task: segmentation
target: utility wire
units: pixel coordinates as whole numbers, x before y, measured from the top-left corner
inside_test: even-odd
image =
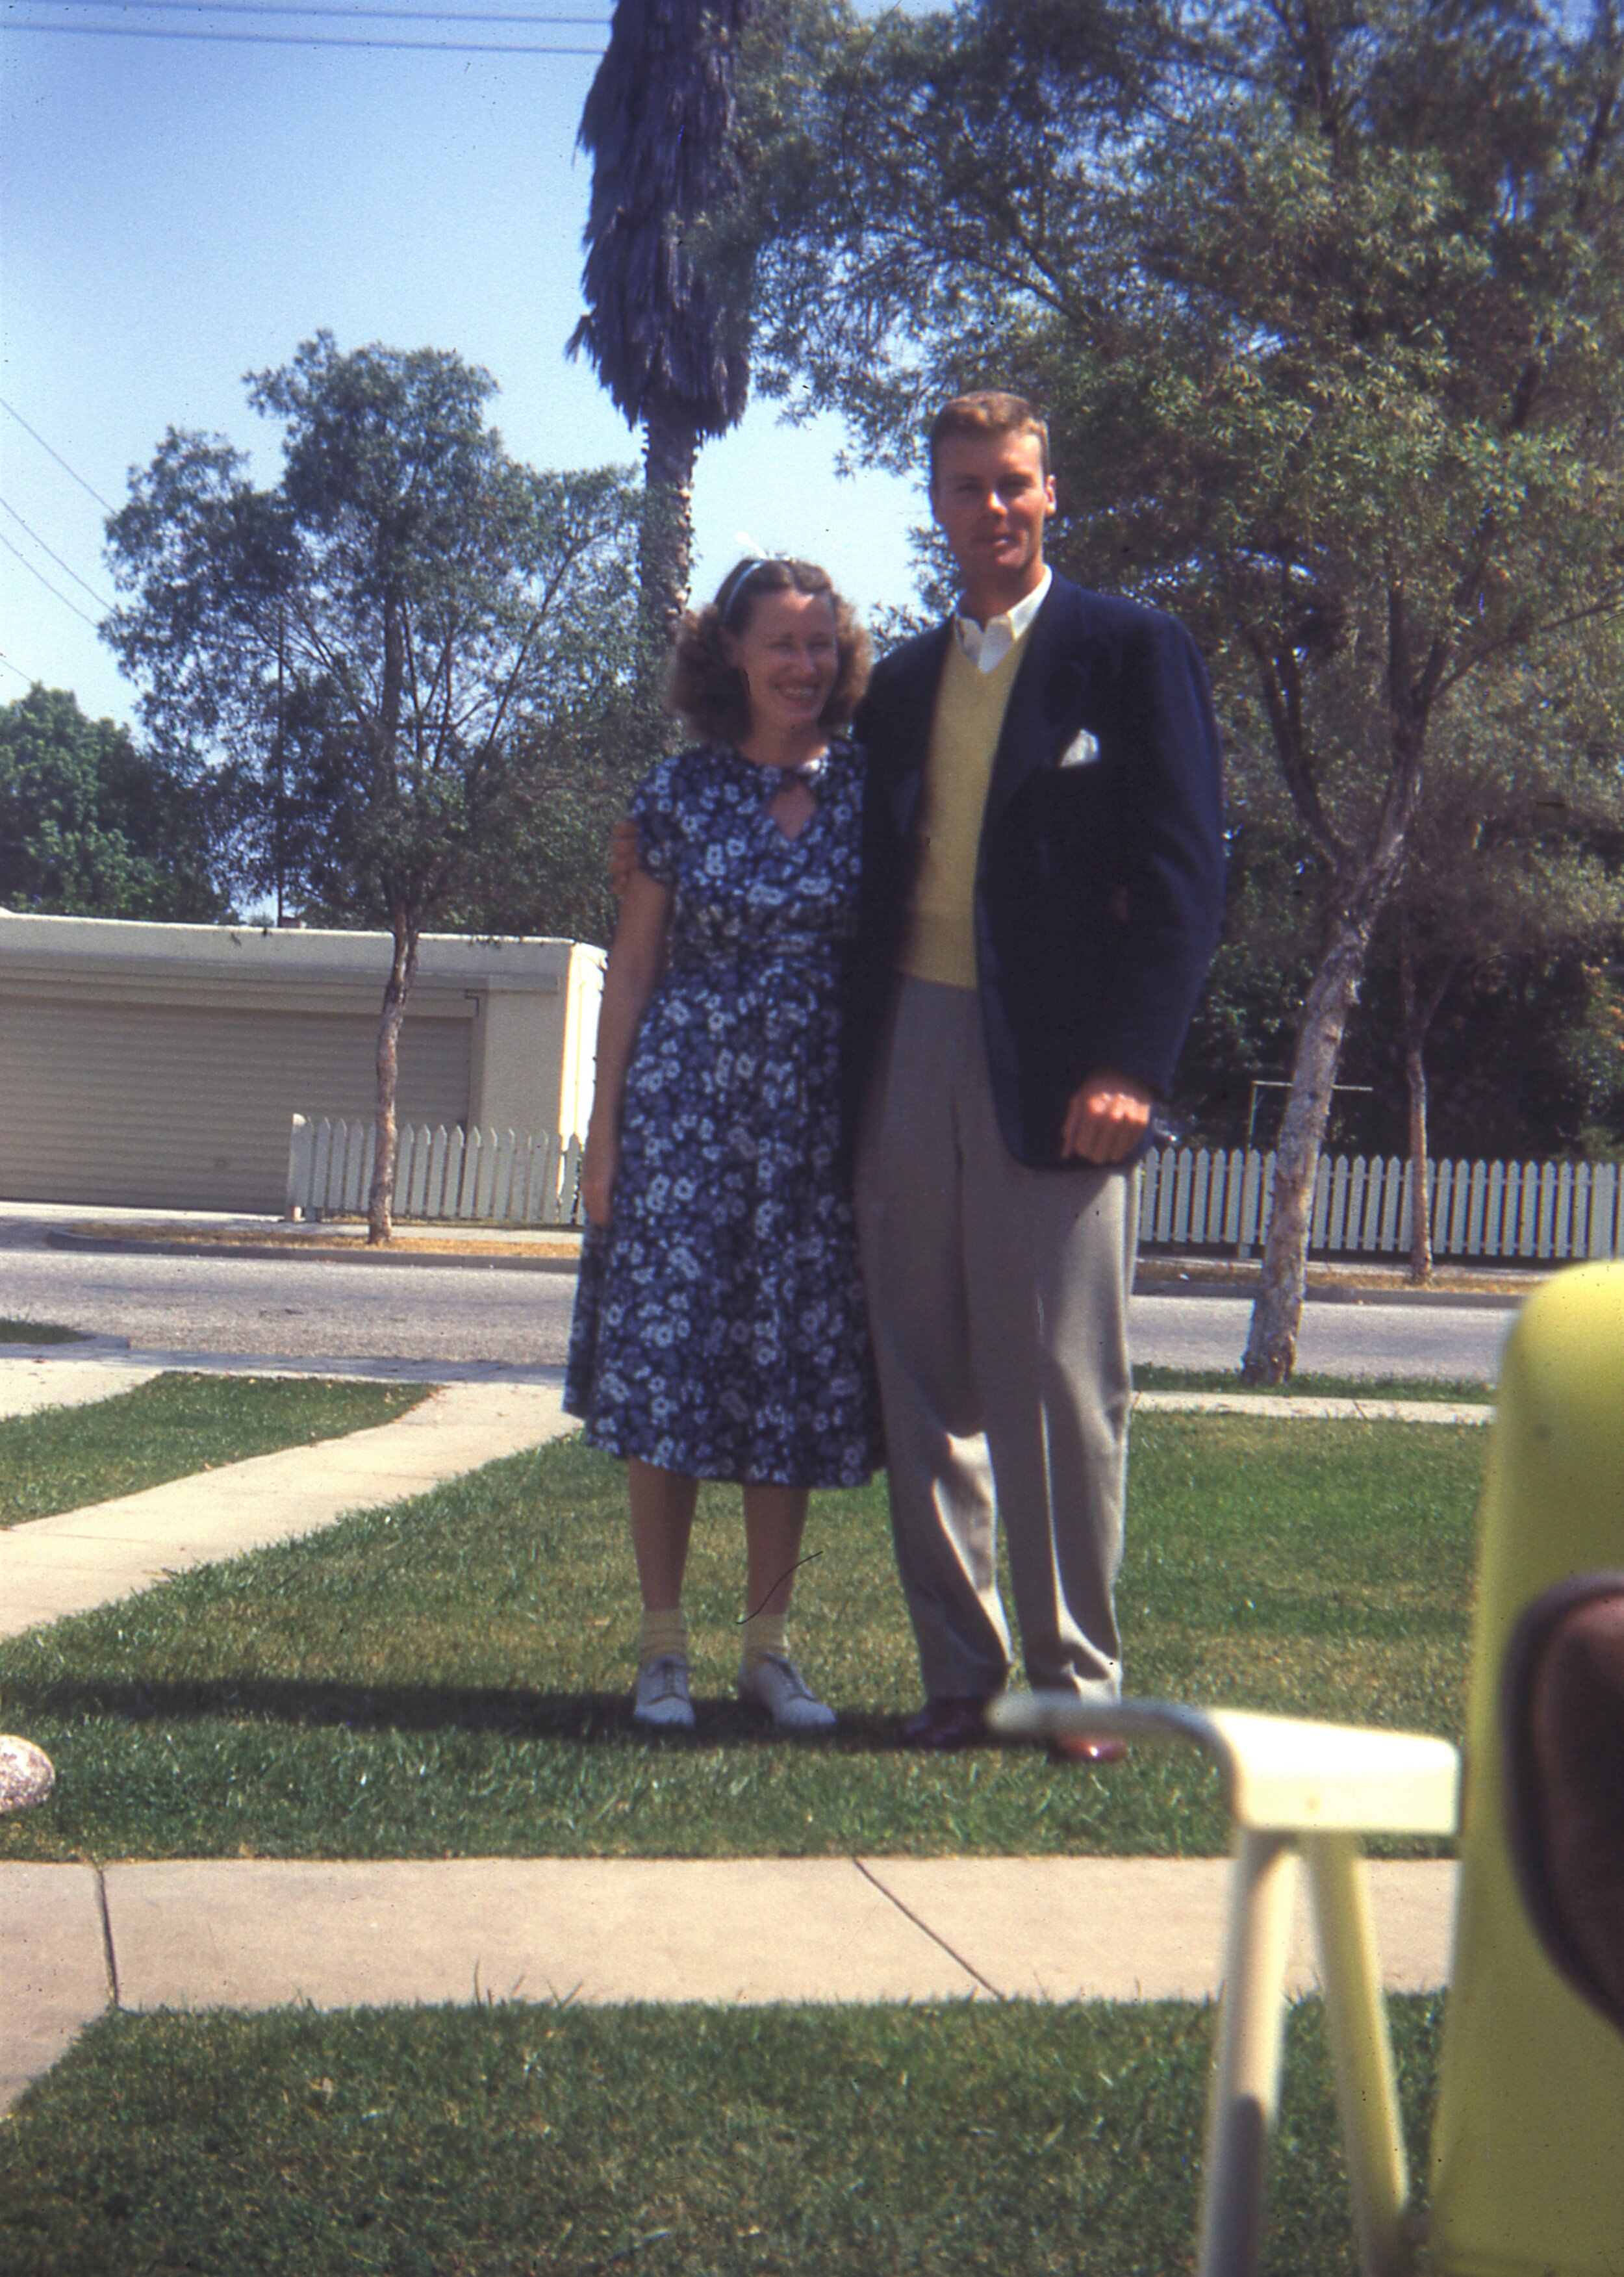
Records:
[[[32,679],[11,661],[4,652],[0,652],[0,665],[4,665],[6,669],[13,673],[19,678],[27,681],[31,687],[34,684]]]
[[[532,27],[575,27],[609,30],[608,17],[521,13],[485,13],[449,9],[411,9],[348,5],[281,5],[272,0],[50,0],[51,5],[132,9],[143,12],[326,18],[461,24],[499,24]]]
[[[114,606],[92,587],[40,537],[10,503],[0,498],[0,508],[11,517],[41,550],[104,611]]]
[[[64,605],[67,607],[94,630],[100,630],[99,623],[58,590],[13,543],[4,532],[0,532],[0,543]]]
[[[118,511],[86,481],[5,400],[0,397],[0,405],[71,478],[110,514]]]
[[[187,29],[126,26],[19,22],[7,19],[0,30],[214,42],[289,45],[364,50],[395,50],[499,55],[502,54],[602,57],[605,49],[536,44],[385,39],[347,39],[307,34],[191,31]]]

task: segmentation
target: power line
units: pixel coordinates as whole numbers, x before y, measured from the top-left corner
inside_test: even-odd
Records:
[[[7,19],[0,28],[8,32],[34,32],[98,36],[254,44],[280,44],[311,47],[545,56],[602,58],[605,50],[599,48],[505,42],[469,42],[452,41],[411,41],[394,39],[346,39],[311,34],[210,32],[164,27],[19,22]]]
[[[26,681],[31,687],[34,684],[31,677],[14,664],[14,663],[0,651],[0,664],[20,678]]]
[[[110,514],[118,511],[88,483],[5,400],[0,397],[0,408],[4,408],[47,453],[65,472],[100,505]]]
[[[18,523],[47,556],[92,598],[104,611],[115,605],[109,602],[89,584],[40,537],[10,503],[0,498],[0,507]]]
[[[67,607],[94,630],[100,630],[100,625],[69,598],[60,593],[4,532],[0,532],[0,543],[64,605]]]
[[[132,8],[142,12],[176,12],[216,15],[248,14],[255,16],[326,18],[540,27],[576,27],[609,30],[608,17],[538,14],[535,12],[489,13],[447,9],[410,9],[349,5],[282,5],[273,0],[50,0],[53,5]]]

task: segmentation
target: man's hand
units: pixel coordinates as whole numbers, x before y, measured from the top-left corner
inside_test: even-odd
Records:
[[[1154,1105],[1154,1093],[1133,1078],[1104,1070],[1090,1077],[1071,1097],[1064,1123],[1061,1148],[1062,1159],[1077,1159],[1102,1168],[1124,1161],[1140,1143],[1148,1124]]]
[[[637,834],[636,823],[629,817],[622,817],[613,827],[607,855],[608,884],[616,899],[622,898],[637,865]]]

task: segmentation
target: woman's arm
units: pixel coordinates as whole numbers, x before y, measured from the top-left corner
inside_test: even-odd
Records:
[[[631,816],[621,817],[613,826],[606,857],[607,881],[617,900],[623,896],[637,865],[637,825]]]
[[[581,1199],[590,1222],[603,1228],[610,1223],[613,1192],[619,1164],[621,1124],[627,1074],[638,1029],[662,967],[673,897],[672,887],[658,883],[640,868],[633,871],[622,898],[615,935],[608,957],[598,1030],[595,1090],[582,1169]]]

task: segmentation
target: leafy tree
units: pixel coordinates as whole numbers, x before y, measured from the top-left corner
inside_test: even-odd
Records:
[[[1624,925],[1624,882],[1617,856],[1624,828],[1624,790],[1616,766],[1597,768],[1588,750],[1572,748],[1572,721],[1531,690],[1529,704],[1509,701],[1485,716],[1459,709],[1443,722],[1417,805],[1405,865],[1384,915],[1374,954],[1388,954],[1395,971],[1399,1046],[1404,1062],[1414,1193],[1411,1249],[1412,1277],[1425,1282],[1433,1269],[1428,1192],[1429,1124],[1428,1040],[1445,999],[1460,981],[1521,963],[1548,963],[1566,951],[1603,952]]]
[[[1081,576],[1176,608],[1205,637],[1231,741],[1268,751],[1322,880],[1322,917],[1295,1047],[1269,1238],[1243,1373],[1277,1382],[1293,1367],[1315,1175],[1344,1039],[1379,923],[1406,872],[1437,741],[1449,720],[1491,706],[1507,674],[1533,688],[1566,682],[1624,597],[1617,521],[1624,314],[1619,137],[1624,41],[1613,0],[1569,10],[1524,0],[1295,0],[1292,5],[1131,6],[983,0],[945,15],[853,26],[807,108],[804,137],[826,163],[755,188],[761,282],[758,383],[803,405],[841,407],[877,461],[911,463],[928,401],[965,385],[1011,385],[1049,405],[1064,515],[1052,550]]]
[[[1624,945],[1624,797],[1607,690],[1624,684],[1610,640],[1597,639],[1579,686],[1536,688],[1504,674],[1492,709],[1452,708],[1434,735],[1405,869],[1373,937],[1365,987],[1351,1017],[1339,1076],[1371,1095],[1339,1094],[1334,1110],[1340,1145],[1382,1153],[1409,1144],[1423,1193],[1433,1091],[1429,1059],[1434,1038],[1442,1036],[1445,1151],[1559,1154],[1618,1146],[1605,1121],[1614,1093],[1624,1095],[1624,1060],[1608,1069],[1605,964]],[[1208,1144],[1239,1146],[1247,1127],[1251,1078],[1284,1073],[1324,920],[1325,875],[1266,756],[1232,740],[1230,758],[1230,892],[1225,933],[1180,1066],[1174,1109]],[[1430,1238],[1424,1216],[1416,1224],[1415,1271],[1425,1278]]]
[[[1624,938],[1539,951],[1460,966],[1425,1039],[1429,1155],[1487,1160],[1618,1161],[1624,1151],[1624,1059],[1620,1053],[1620,956]],[[1342,1072],[1347,1080],[1372,1085],[1373,1096],[1339,1107],[1339,1146],[1360,1152],[1404,1153],[1408,1110],[1395,936],[1384,926],[1373,955],[1358,1020],[1351,1025]]]
[[[194,763],[218,759],[238,878],[341,923],[383,924],[394,942],[377,1032],[377,1145],[369,1205],[369,1240],[389,1238],[394,1169],[397,1045],[423,929],[468,881],[526,850],[508,836],[510,754],[526,722],[618,697],[632,669],[633,567],[639,518],[637,493],[616,470],[575,476],[537,473],[511,460],[484,415],[494,383],[450,353],[368,347],[343,355],[325,332],[303,345],[286,368],[250,377],[250,404],[284,424],[283,475],[274,489],[255,489],[240,454],[223,440],[171,430],[110,528],[109,556],[126,601],[105,628],[126,669],[143,686],[142,712],[162,747]]]
[[[126,730],[110,720],[86,718],[72,694],[35,684],[26,696],[0,708],[0,904],[28,912],[206,923],[228,915],[228,902],[211,879],[206,799],[194,776],[138,750]]]
[[[1624,783],[1608,745],[1590,740],[1607,708],[1601,692],[1582,686],[1553,702],[1552,675],[1531,686],[1504,674],[1492,710],[1452,707],[1435,730],[1403,870],[1372,939],[1364,997],[1351,1015],[1341,1073],[1375,1093],[1369,1106],[1338,1100],[1346,1143],[1388,1151],[1404,1123],[1421,1204],[1412,1223],[1412,1270],[1418,1280],[1431,1275],[1430,1231],[1426,1205],[1430,1116],[1429,1041],[1447,1001],[1464,997],[1474,1024],[1529,974],[1580,971],[1624,938]],[[1176,1104],[1211,1141],[1239,1144],[1253,1076],[1283,1071],[1325,918],[1326,877],[1289,804],[1247,750],[1231,750],[1230,904],[1225,932],[1181,1067]],[[1539,1016],[1540,1047],[1510,1049],[1504,1032],[1483,1039],[1480,1055],[1505,1096],[1492,1123],[1507,1150],[1568,1151],[1578,1140],[1572,1114],[1578,1093],[1556,1070],[1585,1057],[1592,994],[1563,983]],[[1486,1131],[1481,1105],[1452,1119],[1463,1146],[1480,1153]],[[1608,673],[1624,683],[1605,641],[1596,645]]]
[[[570,354],[584,349],[628,423],[644,428],[649,504],[642,567],[644,626],[652,654],[663,659],[686,602],[691,557],[691,489],[698,444],[735,426],[743,412],[748,385],[747,341],[740,300],[719,290],[695,263],[686,240],[690,229],[738,187],[733,138],[735,60],[749,0],[616,0],[607,47],[584,105],[579,141],[595,160],[583,283],[587,308],[568,343]]]
[[[1624,1160],[1624,937],[1614,934],[1608,963],[1590,956],[1563,960],[1578,1000],[1555,1033],[1559,1074],[1578,1105],[1574,1150],[1583,1159]]]
[[[556,704],[545,716],[533,714],[522,722],[508,749],[501,797],[485,841],[485,852],[447,904],[443,921],[453,929],[484,933],[542,934],[607,944],[614,930],[618,907],[608,887],[603,851],[613,826],[626,813],[632,791],[647,767],[649,752],[669,743],[673,721],[644,674],[628,675],[627,683],[577,704]]]

